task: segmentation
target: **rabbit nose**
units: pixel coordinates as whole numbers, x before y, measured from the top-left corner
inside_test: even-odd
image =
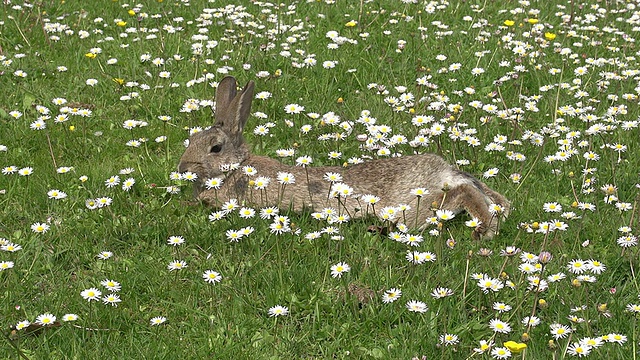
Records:
[[[187,163],[181,162],[178,166],[178,172],[180,173],[184,173],[188,171],[189,171],[189,167]]]

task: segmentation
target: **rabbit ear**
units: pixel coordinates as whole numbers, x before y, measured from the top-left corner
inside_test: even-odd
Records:
[[[233,112],[231,108],[231,103],[235,97],[237,93],[237,87],[235,78],[231,76],[227,76],[219,83],[217,89],[215,99],[215,112],[214,114],[217,124],[223,125],[225,121],[229,118],[229,113]]]
[[[255,84],[253,81],[249,81],[240,94],[237,94],[235,77],[227,76],[219,83],[216,95],[216,113],[215,111],[216,124],[228,130],[233,134],[237,135],[241,138],[243,129],[249,116],[254,93]]]

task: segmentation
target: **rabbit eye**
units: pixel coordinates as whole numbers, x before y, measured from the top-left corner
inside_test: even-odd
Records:
[[[222,150],[222,146],[220,145],[213,145],[210,149],[210,153],[218,153]]]

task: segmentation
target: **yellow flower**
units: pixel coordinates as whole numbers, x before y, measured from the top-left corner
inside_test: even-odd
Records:
[[[71,125],[70,127],[69,125],[69,130],[71,131],[75,131],[75,126]]]
[[[504,25],[508,26],[512,26],[516,23],[514,21],[510,20],[505,20],[504,23]]]
[[[86,53],[85,56],[91,59],[97,58],[95,57],[98,56],[94,53],[88,52],[90,53]]]
[[[547,31],[544,35],[547,40],[551,41],[555,39],[557,35],[554,33],[548,32]]]
[[[337,100],[337,103],[342,104],[344,101],[345,100],[341,97],[340,96]]]
[[[121,85],[125,84],[124,83],[124,79],[120,78],[113,78],[112,80],[118,84]]]
[[[357,24],[358,23],[354,20],[352,20],[348,22],[344,25],[347,27],[355,27]]]
[[[520,352],[528,347],[525,343],[518,343],[514,341],[508,341],[502,344],[506,347],[514,354],[520,353]]]
[[[529,18],[528,21],[528,23],[534,25],[532,24],[536,24],[540,21],[537,19],[533,18]]]
[[[117,26],[122,27],[126,26],[127,23],[126,22],[121,20],[122,21],[118,21],[116,24]]]
[[[128,13],[130,16],[134,16],[136,15],[135,11],[131,9],[131,10],[128,11]]]

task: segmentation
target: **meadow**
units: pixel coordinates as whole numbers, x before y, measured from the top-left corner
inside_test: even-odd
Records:
[[[127,359],[287,359],[494,359],[637,358],[639,336],[638,237],[640,53],[635,44],[640,25],[640,9],[634,1],[562,1],[288,0],[283,2],[158,0],[129,3],[122,1],[4,1],[0,8],[0,270],[0,359],[122,358]],[[255,80],[256,94],[244,136],[252,151],[294,165],[304,157],[317,165],[352,166],[360,161],[434,152],[510,199],[512,210],[493,239],[472,240],[473,219],[463,212],[450,219],[437,216],[437,204],[432,204],[434,216],[421,228],[403,216],[400,203],[393,219],[334,217],[337,207],[294,213],[285,208],[253,206],[228,200],[220,209],[193,201],[193,174],[179,174],[177,166],[190,135],[213,125],[213,99],[219,81],[231,74],[242,85]]]

